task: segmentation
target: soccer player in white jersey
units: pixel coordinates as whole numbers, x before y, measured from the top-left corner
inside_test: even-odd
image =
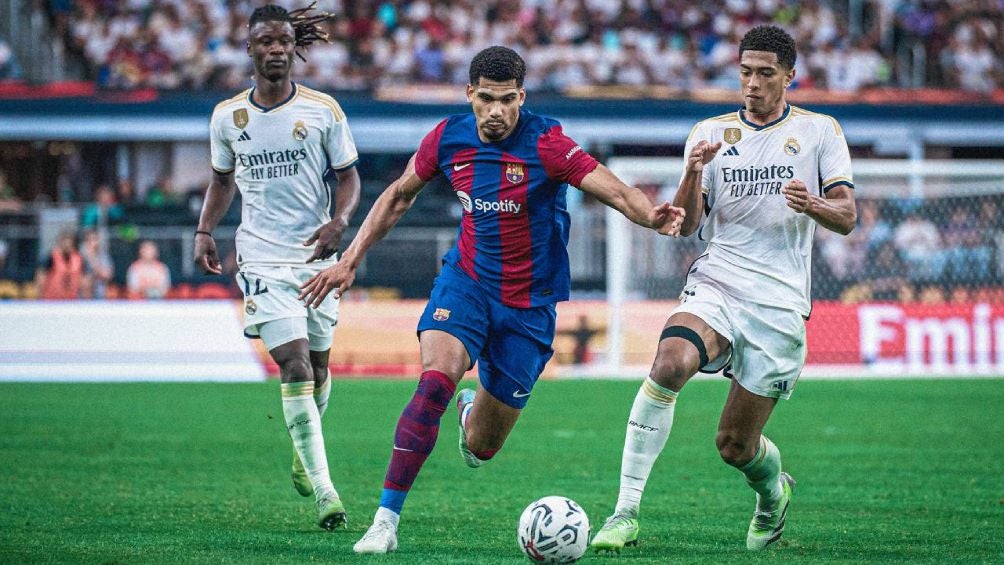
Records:
[[[780,451],[762,432],[778,398],[789,398],[806,356],[804,320],[810,313],[810,266],[812,238],[817,224],[846,236],[855,226],[856,216],[849,152],[840,127],[833,118],[789,106],[784,95],[795,75],[795,46],[792,37],[776,26],[759,26],[746,33],[739,46],[739,76],[744,105],[739,111],[697,123],[686,144],[686,167],[673,204],[686,210],[682,235],[698,231],[702,209],[706,218],[698,234],[709,246],[692,265],[677,308],[671,314],[660,337],[656,358],[631,407],[622,457],[619,498],[615,509],[590,544],[597,550],[615,550],[637,543],[639,502],[651,470],[669,435],[678,392],[697,371],[721,371],[732,380],[715,440],[722,460],[740,471],[756,494],[756,506],[746,540],[748,550],[761,550],[781,537],[795,481],[782,470]]]
[[[321,424],[330,391],[328,360],[339,300],[330,296],[318,308],[308,308],[298,299],[299,285],[334,262],[342,234],[358,204],[361,181],[355,168],[357,153],[345,116],[334,98],[291,82],[290,75],[294,53],[326,35],[316,25],[329,14],[310,14],[310,8],[288,12],[279,6],[267,5],[255,10],[249,20],[248,54],[254,62],[254,87],[216,106],[211,119],[211,158],[213,173],[195,236],[194,260],[204,273],[222,273],[212,232],[232,202],[235,182],[242,195],[242,218],[236,237],[238,270],[237,281],[244,294],[245,334],[261,338],[280,369],[283,414],[294,446],[292,477],[294,486],[301,495],[315,497],[321,528],[333,529],[346,523],[345,511],[329,475]],[[332,169],[336,180],[333,218],[330,212],[332,198],[325,178]]]

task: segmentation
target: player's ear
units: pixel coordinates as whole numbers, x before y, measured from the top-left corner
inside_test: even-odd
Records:
[[[786,73],[785,82],[785,88],[789,87],[793,81],[796,73],[796,69],[794,67]]]
[[[474,99],[474,86],[468,83],[466,87],[466,94],[468,102],[472,103]]]
[[[521,106],[525,103],[526,95],[525,89],[521,88],[519,90],[519,105]]]

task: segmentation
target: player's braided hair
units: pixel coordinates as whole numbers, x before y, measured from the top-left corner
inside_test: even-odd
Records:
[[[796,61],[796,52],[794,39],[785,31],[779,27],[772,25],[761,25],[753,28],[745,34],[739,45],[739,53],[740,57],[745,50],[772,52],[777,55],[779,64],[786,69],[792,69]]]
[[[249,29],[259,22],[266,21],[290,22],[294,30],[296,54],[302,61],[307,62],[303,54],[309,46],[318,41],[331,42],[327,33],[318,25],[334,16],[330,13],[324,12],[311,13],[316,5],[316,1],[306,7],[288,11],[283,7],[272,4],[265,5],[255,9],[249,19],[248,25]]]
[[[470,84],[476,86],[480,77],[495,81],[504,82],[515,79],[517,87],[522,87],[526,71],[526,65],[520,55],[510,48],[499,46],[493,46],[480,51],[471,61],[469,72]]]

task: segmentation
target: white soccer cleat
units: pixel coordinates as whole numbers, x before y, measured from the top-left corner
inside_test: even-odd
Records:
[[[354,552],[358,554],[383,554],[396,551],[398,546],[397,537],[396,526],[388,520],[376,520],[369,528],[362,538],[353,546]]]

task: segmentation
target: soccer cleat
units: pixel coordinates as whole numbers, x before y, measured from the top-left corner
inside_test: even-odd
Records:
[[[353,551],[358,554],[382,554],[396,551],[398,546],[397,537],[396,526],[388,520],[376,520],[369,528],[362,538],[354,544]]]
[[[796,482],[789,474],[782,472],[780,478],[782,489],[782,496],[775,510],[771,512],[756,511],[749,527],[746,544],[749,550],[762,550],[779,539],[783,532],[786,519],[786,515]]]
[[[319,515],[319,525],[322,529],[329,530],[334,530],[340,526],[344,527],[347,526],[347,516],[343,505],[339,498],[336,494],[332,493],[320,499],[317,504]]]
[[[603,526],[590,543],[590,547],[597,552],[604,551],[620,552],[623,547],[637,545],[639,529],[638,520],[622,514],[615,514],[607,518]]]
[[[294,450],[294,456],[292,465],[291,476],[294,488],[302,496],[307,497],[313,495],[313,490],[311,482],[297,453]]]
[[[458,412],[459,434],[459,451],[468,467],[475,468],[480,467],[484,462],[476,457],[468,448],[466,442],[466,433],[462,421],[464,411],[467,406],[474,402],[475,391],[470,389],[462,389],[457,396],[456,403]]]

